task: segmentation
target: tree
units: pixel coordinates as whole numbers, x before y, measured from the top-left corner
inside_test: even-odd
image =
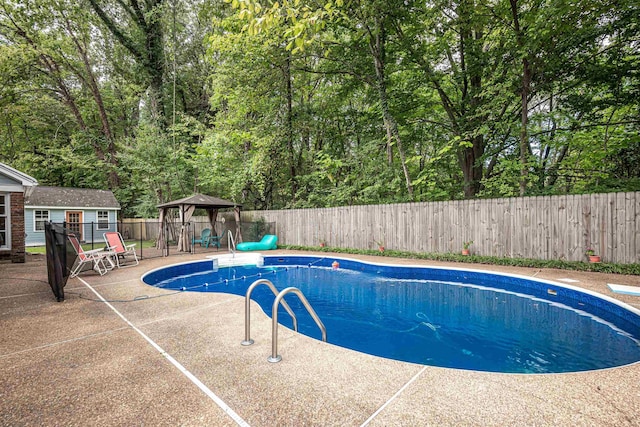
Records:
[[[166,108],[164,98],[165,68],[164,33],[162,25],[162,10],[165,0],[131,0],[127,3],[122,1],[98,0],[89,0],[90,5],[115,38],[126,48],[133,57],[143,73],[143,79],[148,88],[149,111],[152,119],[164,125],[166,120]]]
[[[43,76],[44,80],[33,79],[32,83],[38,82],[40,89],[33,86],[31,90],[45,89],[66,106],[73,116],[79,132],[74,135],[74,139],[82,139],[90,144],[98,161],[106,167],[109,186],[115,189],[119,184],[116,150],[106,110],[88,49],[88,42],[92,28],[82,10],[63,0],[41,0],[35,3],[28,9],[16,4],[3,3],[0,29],[11,46],[19,47],[27,54],[21,57],[27,60],[22,65]],[[95,124],[87,120],[87,112],[83,110],[83,101],[86,89],[89,93],[100,116],[100,136],[95,135]],[[32,79],[36,74],[29,73]]]
[[[31,174],[46,184],[112,188],[121,202],[124,215],[155,215],[155,204],[196,191],[209,192],[244,203],[247,208],[285,208],[578,192],[638,190],[640,179],[634,160],[639,152],[638,3],[631,0],[558,0],[439,0],[434,2],[369,0],[302,2],[296,0],[262,3],[251,0],[144,0],[31,0],[27,3],[5,0],[0,9],[0,159]]]

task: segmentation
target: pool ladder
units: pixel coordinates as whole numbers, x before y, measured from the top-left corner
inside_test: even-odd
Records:
[[[235,257],[235,247],[236,249],[235,241],[231,232],[231,230],[227,230],[227,239],[228,249],[232,254],[233,257]]]
[[[302,292],[298,288],[290,287],[284,289],[278,293],[276,288],[271,281],[264,279],[259,279],[252,283],[246,292],[245,301],[245,339],[241,344],[245,346],[252,345],[255,341],[250,338],[250,300],[252,292],[257,286],[262,285],[268,286],[276,297],[272,307],[272,354],[267,360],[273,364],[282,360],[281,356],[277,354],[278,344],[278,308],[281,303],[292,318],[293,322],[294,331],[298,331],[297,319],[290,307],[284,299],[287,294],[292,293],[297,295],[311,316],[320,329],[322,334],[322,341],[326,342],[326,328]]]

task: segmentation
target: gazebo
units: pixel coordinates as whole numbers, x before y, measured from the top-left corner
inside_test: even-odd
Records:
[[[165,250],[165,236],[167,213],[169,209],[178,208],[181,227],[178,243],[178,251],[189,252],[191,243],[187,234],[187,225],[196,209],[203,209],[207,211],[209,221],[213,229],[215,229],[215,222],[219,209],[233,208],[237,226],[236,237],[236,242],[242,242],[242,237],[240,227],[240,209],[243,206],[237,203],[206,195],[200,194],[194,194],[194,195],[181,199],[157,205],[159,212],[160,227],[157,248]]]

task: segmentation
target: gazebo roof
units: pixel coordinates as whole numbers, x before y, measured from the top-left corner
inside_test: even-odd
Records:
[[[176,208],[185,205],[191,205],[197,208],[207,209],[208,208],[225,208],[242,207],[242,205],[237,203],[206,195],[200,194],[194,194],[194,195],[181,199],[157,205],[158,208]]]

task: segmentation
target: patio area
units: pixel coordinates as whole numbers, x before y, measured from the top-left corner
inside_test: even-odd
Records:
[[[271,350],[271,321],[254,302],[252,308],[252,346],[244,348],[244,298],[229,294],[167,291],[151,287],[139,281],[144,272],[165,265],[204,258],[205,253],[143,259],[138,266],[111,271],[103,277],[89,271],[66,283],[64,303],[57,303],[48,285],[45,256],[28,254],[26,264],[0,263],[0,425],[73,425],[348,426],[507,425],[640,426],[640,364],[584,373],[532,375],[500,374],[458,370],[418,365],[375,357],[317,341],[282,327],[279,333],[281,363],[267,363]],[[610,292],[607,283],[640,286],[639,277],[570,271],[463,264],[343,255],[336,255],[380,262],[417,265],[438,265],[507,272],[552,280],[573,279],[573,285],[600,292],[640,308],[640,298]],[[274,254],[292,251],[270,251]]]

